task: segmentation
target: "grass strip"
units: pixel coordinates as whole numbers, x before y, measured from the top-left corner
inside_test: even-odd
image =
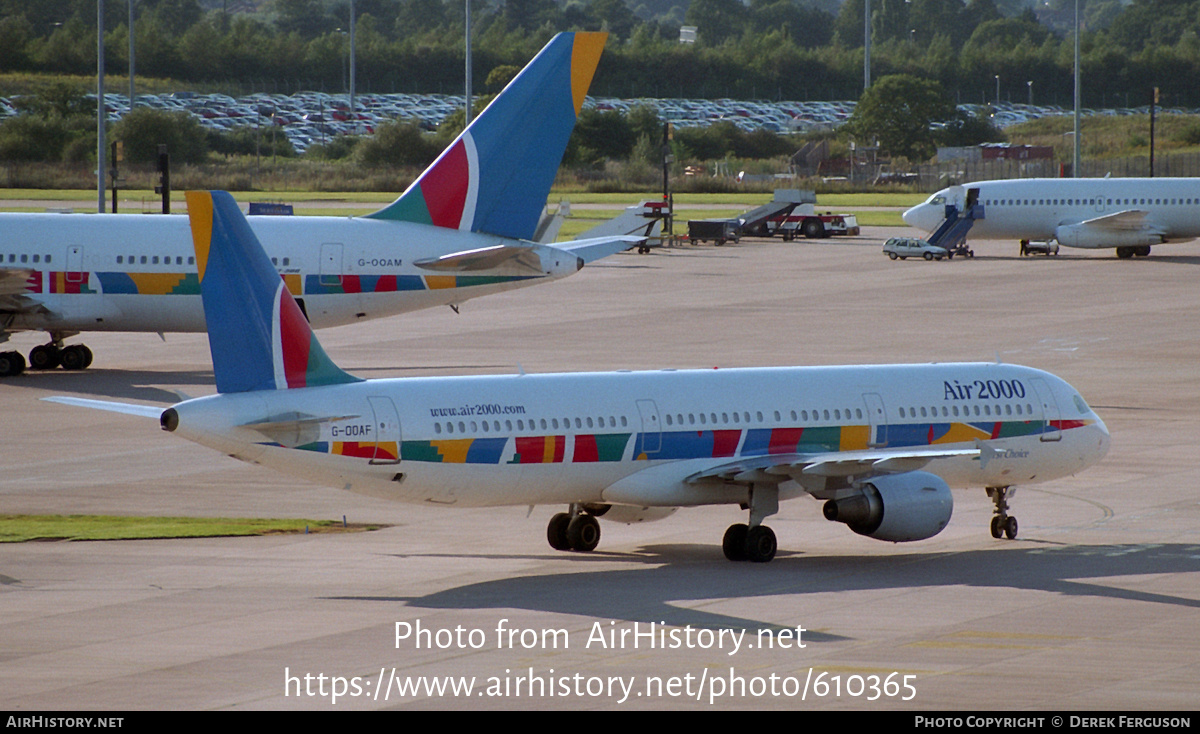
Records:
[[[214,537],[304,533],[357,532],[379,529],[384,525],[348,524],[345,528],[340,521],[326,520],[241,518],[165,517],[141,517],[94,515],[0,515],[0,542],[23,542],[37,540],[118,540]]]

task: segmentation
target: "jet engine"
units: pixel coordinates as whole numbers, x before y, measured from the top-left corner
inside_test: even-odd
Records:
[[[615,504],[611,505],[589,505],[583,506],[589,513],[608,521],[626,524],[631,524],[656,521],[664,519],[677,511],[678,507],[651,507]]]
[[[828,520],[846,523],[855,533],[877,539],[898,542],[922,540],[938,534],[949,522],[953,508],[953,498],[948,485],[939,477],[927,472],[916,471],[897,474],[879,476],[861,484],[857,494],[827,501],[822,510]]]
[[[1161,235],[1145,230],[1126,230],[1104,229],[1082,223],[1081,224],[1063,225],[1056,228],[1055,237],[1061,245],[1080,248],[1102,248],[1124,246],[1147,246],[1160,244],[1165,240]]]

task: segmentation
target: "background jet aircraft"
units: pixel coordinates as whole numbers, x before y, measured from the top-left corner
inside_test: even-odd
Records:
[[[684,505],[729,504],[749,509],[749,522],[732,524],[721,541],[729,560],[770,561],[776,553],[776,536],[762,521],[778,511],[778,502],[806,494],[824,501],[825,518],[844,523],[861,535],[888,541],[917,541],[938,534],[951,519],[953,487],[985,486],[995,505],[991,534],[1015,538],[1019,528],[1007,505],[1010,485],[1048,481],[1080,471],[1104,457],[1110,440],[1103,422],[1069,384],[1046,372],[1008,364],[939,364],[408,378],[365,381],[343,372],[327,357],[230,196],[221,192],[189,192],[189,208],[218,393],[167,408],[71,398],[49,400],[159,418],[163,429],[242,460],[345,489],[402,501],[463,506],[566,504],[547,525],[548,542],[558,550],[591,551],[600,540],[599,517],[624,523],[662,519]]]
[[[559,279],[577,271],[585,263],[631,247],[637,237],[605,236],[556,245],[533,243],[549,191],[603,49],[605,33],[558,34],[394,203],[366,217],[250,217],[251,227],[267,252],[271,262],[315,329],[441,305],[456,305],[472,298]],[[29,362],[35,368],[85,369],[93,358],[84,344],[63,345],[64,338],[87,331],[197,332],[206,329],[187,216],[81,215],[0,213],[0,343],[19,330],[48,331],[51,341],[30,351]],[[21,373],[26,359],[16,351],[0,351],[0,377]]]
[[[1152,245],[1200,236],[1200,178],[1067,178],[996,180],[952,186],[936,192],[927,201],[906,211],[903,216],[907,224],[932,233],[944,225],[960,219],[967,238],[1043,241],[1054,240],[1064,246],[1082,248],[1116,248],[1117,257],[1149,256]]]

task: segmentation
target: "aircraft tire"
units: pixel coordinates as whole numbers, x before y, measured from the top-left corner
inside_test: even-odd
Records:
[[[81,344],[78,345],[85,356],[85,359],[83,367],[85,369],[91,366],[94,358],[93,351],[85,345]]]
[[[745,547],[748,560],[758,563],[765,563],[770,561],[774,558],[777,548],[777,543],[775,534],[768,526],[760,525],[748,530]]]
[[[1121,259],[1131,259],[1134,255],[1134,248],[1130,247],[1116,247],[1116,253],[1117,257]]]
[[[570,515],[566,513],[557,513],[550,520],[547,527],[547,539],[550,545],[553,549],[562,551],[570,550],[571,546],[567,533],[567,529],[570,522]]]
[[[38,346],[32,349],[29,354],[29,365],[32,369],[45,370],[53,369],[59,366],[60,362],[60,351],[52,344],[47,344]]]
[[[1004,518],[998,515],[992,517],[990,525],[990,531],[993,538],[1000,539],[1004,533]]]
[[[1016,539],[1018,532],[1018,524],[1017,519],[1013,516],[1009,516],[1004,524],[1004,533],[1007,538],[1011,540]]]
[[[1151,253],[1151,246],[1146,245],[1135,247],[1134,253],[1136,256],[1143,257],[1149,256]]]
[[[747,560],[746,547],[746,542],[749,529],[747,524],[734,524],[729,527],[725,533],[722,546],[725,557],[729,560],[737,562]]]
[[[26,366],[25,358],[19,352],[13,351],[0,353],[0,377],[7,377],[16,376],[22,373]]]
[[[65,370],[77,371],[85,368],[88,361],[86,348],[81,345],[72,345],[64,348],[60,351],[60,363]]]
[[[571,519],[567,528],[567,536],[570,545],[570,549],[579,552],[589,552],[595,549],[599,542],[601,533],[598,521],[592,515],[580,514]]]

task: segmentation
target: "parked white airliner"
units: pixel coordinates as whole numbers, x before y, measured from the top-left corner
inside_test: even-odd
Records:
[[[316,329],[441,305],[456,306],[472,298],[559,279],[578,271],[585,263],[630,248],[639,238],[609,236],[553,245],[533,242],[549,191],[603,49],[605,33],[563,33],[554,38],[415,182],[394,203],[366,217],[251,217],[251,225],[289,289]],[[29,352],[31,367],[86,369],[93,355],[84,344],[64,345],[63,339],[85,331],[198,332],[206,329],[187,215],[81,215],[0,213],[0,344],[16,331],[47,331],[51,340]],[[16,351],[0,351],[0,377],[21,373],[26,359]]]
[[[776,537],[762,520],[777,512],[779,501],[806,495],[825,501],[824,515],[865,536],[892,542],[929,539],[948,525],[954,505],[950,487],[986,487],[995,505],[992,536],[1017,536],[1017,520],[1007,512],[1011,485],[1046,482],[1075,473],[1103,458],[1110,444],[1106,427],[1074,388],[1050,373],[1009,364],[938,364],[410,378],[364,381],[343,372],[327,357],[231,198],[222,192],[188,192],[189,206],[218,393],[167,408],[60,397],[49,400],[159,418],[163,429],[242,460],[348,490],[398,500],[447,506],[568,505],[548,522],[548,541],[557,550],[591,551],[600,539],[599,517],[626,523],[662,519],[681,507],[727,503],[749,509],[749,522],[731,525],[722,543],[730,560],[770,561],[776,553]]]
[[[967,238],[1042,241],[1056,240],[1061,245],[1079,248],[1115,248],[1119,258],[1150,255],[1151,245],[1200,237],[1200,178],[1060,178],[983,181],[948,187],[933,194],[929,199],[902,214],[906,224],[934,233],[946,218],[948,205],[961,214],[975,209]]]

